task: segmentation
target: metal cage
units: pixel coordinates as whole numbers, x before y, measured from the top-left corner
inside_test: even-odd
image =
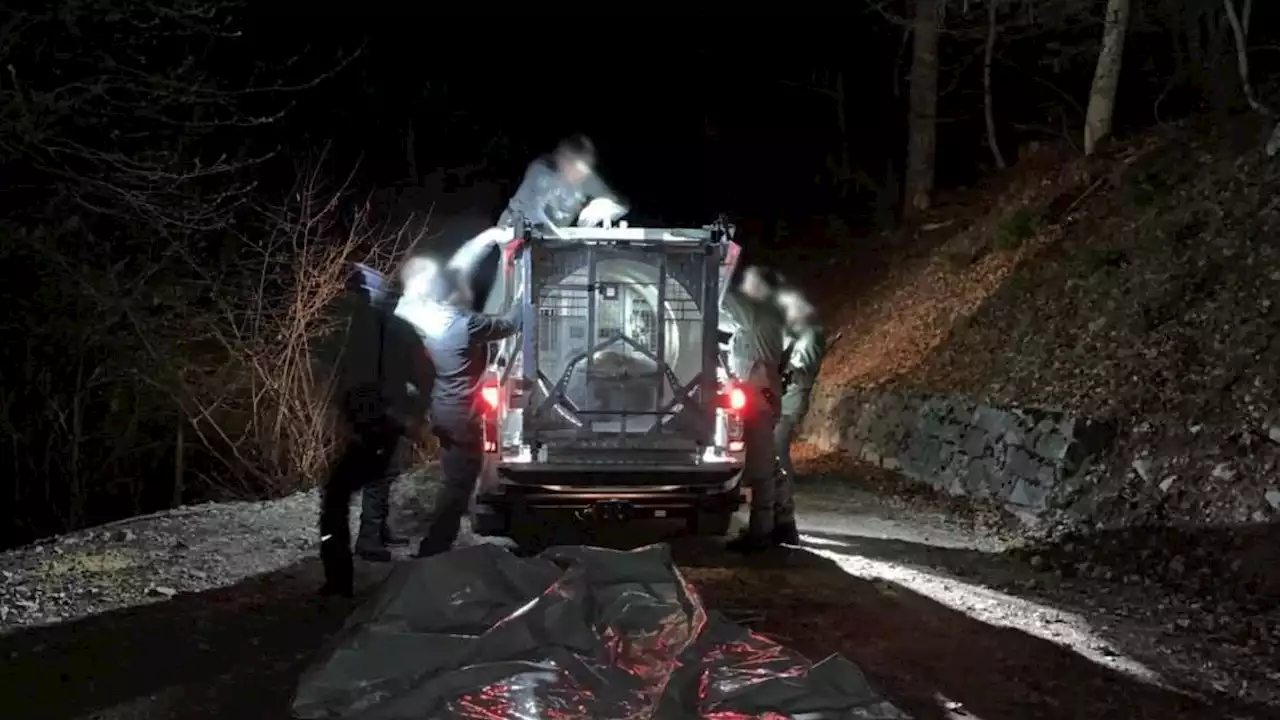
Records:
[[[522,386],[531,390],[518,420],[523,443],[548,450],[617,447],[630,451],[697,450],[713,443],[714,411],[712,404],[718,359],[717,335],[721,269],[728,243],[722,234],[710,229],[701,231],[607,230],[577,231],[586,236],[555,240],[531,235],[515,259],[519,287],[529,289],[513,299],[524,303],[526,331],[511,359]]]

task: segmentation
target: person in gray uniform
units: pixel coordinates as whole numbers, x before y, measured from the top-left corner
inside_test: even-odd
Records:
[[[795,288],[786,288],[778,292],[778,303],[783,313],[787,335],[787,346],[782,370],[783,388],[781,403],[781,414],[774,433],[778,477],[775,510],[774,543],[797,545],[800,540],[795,517],[794,492],[795,472],[791,457],[790,447],[796,431],[803,421],[809,409],[811,392],[819,372],[826,348],[826,334],[818,320],[816,308]]]
[[[726,289],[722,308],[736,327],[731,342],[732,373],[742,385],[748,397],[743,423],[744,460],[743,481],[751,489],[750,518],[748,526],[741,535],[727,543],[730,550],[741,552],[757,552],[774,546],[776,489],[775,459],[773,435],[780,411],[781,391],[781,371],[784,342],[784,318],[775,298],[776,280],[765,270],[752,266],[744,269],[740,284]]]
[[[430,417],[433,431],[440,441],[440,460],[444,478],[428,532],[418,548],[418,557],[425,557],[449,551],[456,540],[483,464],[483,413],[481,391],[488,360],[489,344],[519,332],[522,326],[521,304],[516,304],[503,316],[480,314],[471,309],[474,301],[466,274],[456,269],[446,268],[433,272],[428,284],[415,277],[406,277],[406,287],[415,289],[411,298],[409,290],[396,309],[396,315],[416,327],[432,358],[436,375],[431,398]],[[420,294],[416,289],[429,284],[429,290]],[[408,275],[419,272],[415,266]]]

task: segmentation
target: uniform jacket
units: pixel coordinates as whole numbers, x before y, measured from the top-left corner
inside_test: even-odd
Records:
[[[355,265],[349,278],[346,289],[331,308],[338,327],[317,347],[319,364],[330,374],[334,403],[347,421],[360,428],[378,426],[402,431],[426,417],[434,381],[434,368],[425,346],[413,328],[392,313],[396,298],[390,289],[390,283],[384,276],[362,265]]]
[[[772,301],[757,301],[747,296],[737,287],[731,286],[726,289],[723,304],[723,310],[735,328],[731,343],[732,373],[741,380],[761,389],[770,391],[775,399],[780,398],[782,389],[781,374],[785,336],[785,328],[781,310]]]
[[[480,391],[489,356],[489,344],[510,336],[521,329],[521,309],[519,304],[504,316],[482,314],[448,304],[426,300],[418,301],[405,298],[396,308],[395,314],[412,325],[421,337],[433,360],[436,376],[431,399],[432,421],[438,426],[459,422],[469,422],[477,417]]]
[[[587,203],[595,198],[608,198],[621,203],[611,189],[594,172],[577,185],[570,183],[557,171],[554,156],[547,155],[539,158],[530,165],[518,189],[499,218],[498,226],[510,228],[521,215],[534,226],[565,227],[572,226]]]
[[[812,387],[816,381],[826,349],[826,335],[824,330],[819,324],[810,324],[790,331],[788,339],[789,345],[787,350],[784,369],[785,387],[782,399],[782,412],[784,416],[799,421],[807,414]]]

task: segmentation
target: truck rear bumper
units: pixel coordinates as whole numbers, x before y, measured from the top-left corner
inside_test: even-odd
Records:
[[[531,464],[516,466],[497,466],[495,475],[477,493],[477,502],[502,511],[566,512],[580,519],[592,518],[621,520],[634,519],[692,518],[701,514],[732,513],[741,506],[740,468],[735,465],[705,468],[673,467],[635,467],[606,470],[596,466]]]

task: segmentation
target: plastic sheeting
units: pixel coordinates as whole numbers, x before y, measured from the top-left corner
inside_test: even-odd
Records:
[[[495,545],[480,545],[400,565],[373,599],[356,612],[300,681],[292,704],[295,717],[373,720],[593,720],[628,719],[783,720],[899,719],[908,717],[876,693],[853,664],[836,655],[814,664],[792,651],[707,611],[677,570],[665,545],[657,545],[628,552],[586,547],[555,547],[534,558],[519,558]]]

